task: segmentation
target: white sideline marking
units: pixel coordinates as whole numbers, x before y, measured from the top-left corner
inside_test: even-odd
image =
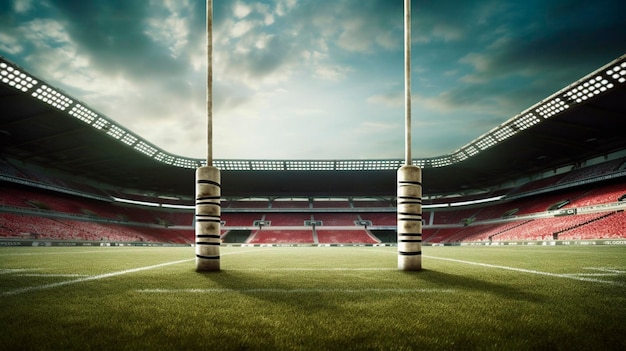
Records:
[[[48,284],[23,288],[2,292],[1,296],[6,296],[15,295],[28,292],[37,291],[73,284],[89,281],[98,280],[140,271],[148,270],[195,260],[195,258],[188,259],[163,263],[155,265],[135,268],[126,270],[108,273],[71,280],[64,281]]]
[[[35,273],[28,273],[24,274],[15,274],[12,276],[23,277],[85,277],[90,275],[84,274],[47,274],[43,273],[39,274]]]
[[[241,293],[245,294],[254,293],[272,293],[277,294],[308,293],[312,293],[316,294],[321,293],[345,293],[349,294],[358,293],[437,293],[453,293],[457,291],[453,289],[410,289],[388,288],[375,288],[349,289],[329,288],[331,289],[317,288],[289,289],[265,288],[239,289],[216,288],[200,289],[164,289],[158,288],[156,289],[141,289],[135,291],[142,293]]]
[[[147,270],[180,263],[192,261],[196,259],[195,256],[194,258],[170,262],[150,266],[142,267],[115,272],[92,276],[88,276],[78,279],[71,280],[36,286],[28,287],[7,291],[0,293],[0,296],[9,296],[28,292],[37,291],[83,282],[97,280],[136,272],[140,271]],[[251,250],[253,251],[241,252],[230,252],[222,253],[221,256],[259,251],[260,250]],[[11,273],[15,272],[17,269],[10,269]],[[27,271],[32,269],[23,269]]]
[[[578,275],[562,274],[519,268],[497,265],[475,262],[455,259],[430,256],[424,256],[429,258],[461,263],[480,266],[492,268],[496,268],[500,269],[532,274],[549,276],[591,282],[607,284],[612,285],[622,286],[626,286],[624,283],[616,281],[600,280],[601,279],[588,278]]]
[[[583,269],[590,270],[595,270],[604,272],[608,272],[618,274],[626,274],[626,271],[613,268],[601,267],[583,267]]]

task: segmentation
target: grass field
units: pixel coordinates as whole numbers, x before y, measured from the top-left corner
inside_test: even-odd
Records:
[[[419,272],[397,271],[396,249],[392,247],[284,247],[277,248],[222,247],[221,272],[195,273],[194,248],[88,247],[0,248],[0,350],[125,350],[176,350],[193,349],[216,350],[409,350],[464,349],[497,350],[529,349],[556,350],[626,350],[626,247],[610,246],[586,247],[506,247],[424,247],[423,270]]]

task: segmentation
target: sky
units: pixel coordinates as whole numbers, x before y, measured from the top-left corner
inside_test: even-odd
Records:
[[[403,0],[213,0],[213,158],[218,159],[402,159],[404,155],[404,17]],[[621,0],[506,0],[443,1],[413,0],[411,36],[412,157],[425,158],[449,154],[566,86],[626,53],[626,2]],[[205,0],[0,0],[0,55],[171,154],[195,158],[206,158],[206,90],[207,68]]]

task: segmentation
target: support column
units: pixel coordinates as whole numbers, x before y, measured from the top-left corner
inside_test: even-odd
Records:
[[[422,236],[422,200],[421,169],[416,166],[410,166],[404,165],[398,171],[397,205],[398,259],[398,270],[415,271],[421,270],[421,264],[422,254],[421,250]]]
[[[221,195],[220,178],[220,172],[217,168],[210,166],[201,167],[196,170],[196,207],[195,222],[196,250],[196,271],[220,271],[220,248],[221,206],[220,199]]]

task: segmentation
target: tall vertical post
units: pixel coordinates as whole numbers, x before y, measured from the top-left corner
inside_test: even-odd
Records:
[[[421,270],[422,262],[421,244],[422,240],[422,194],[421,169],[412,164],[411,127],[411,0],[405,0],[404,7],[404,21],[405,85],[405,164],[397,170],[397,196],[398,270],[415,271]]]
[[[206,37],[207,51],[207,80],[206,95],[207,129],[207,153],[206,166],[196,169],[196,184],[195,193],[196,197],[195,216],[195,236],[196,272],[220,271],[220,246],[221,240],[220,236],[221,216],[221,179],[219,169],[213,166],[213,159],[212,100],[213,96],[212,81],[212,52],[213,46],[212,33],[213,11],[212,0],[206,0],[206,23],[207,33]]]

